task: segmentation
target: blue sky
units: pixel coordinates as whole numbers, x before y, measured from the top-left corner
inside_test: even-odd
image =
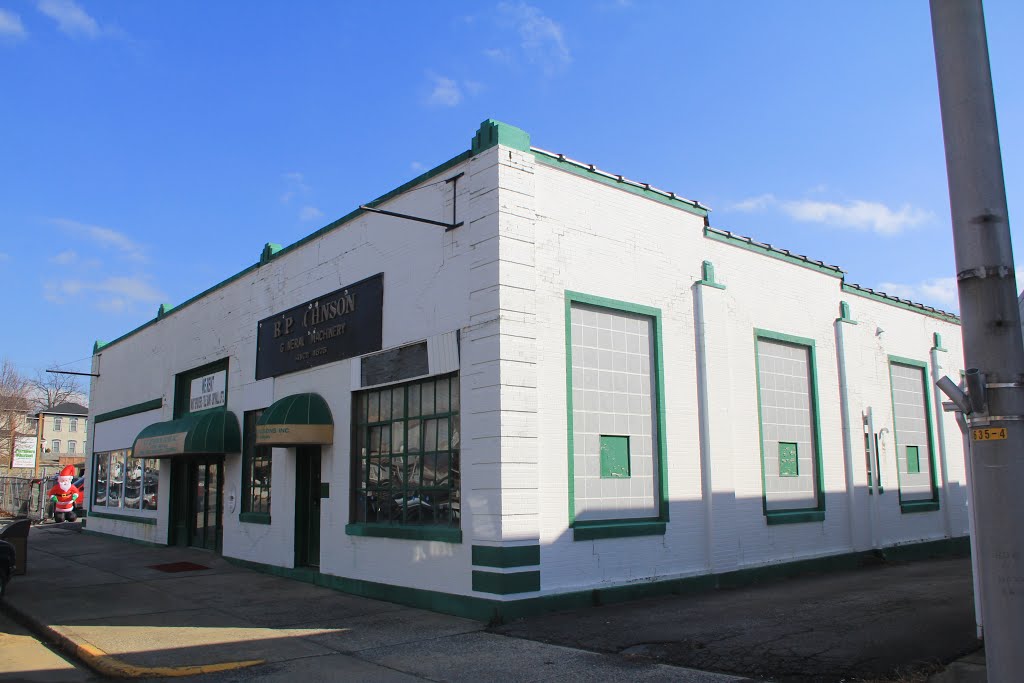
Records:
[[[154,317],[159,303],[179,303],[255,262],[264,242],[290,243],[466,149],[481,120],[493,117],[529,131],[533,144],[710,205],[711,224],[841,266],[850,281],[952,311],[957,310],[945,167],[928,2],[713,2],[582,0],[559,2],[202,2],[27,0],[0,3],[0,277],[4,330],[0,352],[27,373],[54,364],[87,370],[94,339],[110,340]],[[1024,201],[1024,49],[1024,2],[989,0],[985,6],[1011,222]]]

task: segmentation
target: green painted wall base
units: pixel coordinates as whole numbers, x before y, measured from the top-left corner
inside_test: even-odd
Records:
[[[654,582],[647,582],[508,601],[452,594],[384,584],[323,574],[311,569],[290,569],[225,557],[231,563],[273,575],[299,580],[348,593],[493,623],[554,611],[568,610],[670,594],[679,595],[697,594],[720,588],[733,588],[816,573],[849,570],[885,562],[905,562],[929,559],[970,556],[970,542],[968,536],[895,546],[875,551],[863,551],[765,566],[718,574],[712,574]]]

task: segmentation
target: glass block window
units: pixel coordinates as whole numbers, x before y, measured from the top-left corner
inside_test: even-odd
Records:
[[[272,448],[267,446],[255,446],[256,424],[263,410],[247,411],[244,415],[243,456],[243,483],[242,512],[270,515],[271,509],[271,490]]]
[[[159,471],[159,459],[138,459],[131,456],[131,449],[95,453],[93,457],[93,481],[92,486],[93,508],[97,509],[147,510],[156,510],[158,505]]]
[[[353,521],[363,523],[459,527],[461,515],[460,466],[460,394],[458,373],[454,375],[361,392],[354,397],[353,448],[354,460]]]
[[[651,360],[656,357],[655,323],[652,316],[572,301],[570,313],[572,400],[573,498],[575,521],[652,518],[659,516],[660,486],[655,370]]]
[[[765,505],[765,512],[812,509],[818,509],[821,494],[818,488],[818,464],[816,454],[815,413],[817,409],[812,384],[813,354],[811,346],[760,336],[756,340]]]
[[[925,368],[891,361],[890,366],[894,415],[897,464],[901,502],[930,501],[936,499],[932,475],[933,460],[930,436],[931,425],[926,394],[927,390]]]

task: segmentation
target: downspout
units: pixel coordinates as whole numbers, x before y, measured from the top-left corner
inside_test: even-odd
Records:
[[[940,350],[937,345],[931,351],[931,365],[933,400],[939,447],[939,463],[942,480],[941,490],[943,495],[941,504],[947,537],[952,537],[952,522],[949,501],[949,484],[947,460],[947,449],[945,433],[943,426],[943,411],[942,407],[943,397],[936,384],[942,376],[938,361],[938,354]]]
[[[704,315],[703,286],[699,283],[694,285],[697,376],[700,456],[701,468],[701,484],[703,495],[705,519],[705,529],[704,548],[708,572],[714,572],[713,547],[713,512],[714,494],[711,475],[711,445],[708,391],[708,382],[707,335]]]
[[[856,502],[856,488],[854,480],[852,433],[851,433],[848,377],[846,369],[844,338],[844,326],[852,322],[848,318],[840,317],[834,323],[835,328],[841,420],[841,427],[843,438],[844,466],[847,485],[848,505],[848,529],[851,549],[856,549],[856,522],[855,518]],[[846,312],[846,307],[840,310]]]

